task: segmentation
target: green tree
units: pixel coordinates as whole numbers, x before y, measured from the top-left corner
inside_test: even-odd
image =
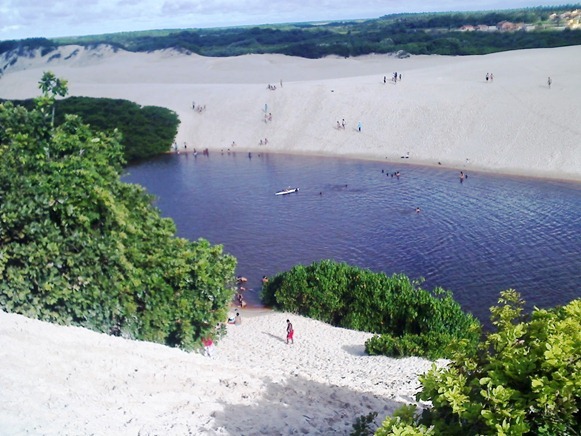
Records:
[[[581,431],[580,419],[581,391],[581,299],[575,300],[565,306],[551,309],[535,309],[528,320],[523,313],[523,302],[513,289],[502,293],[497,307],[491,309],[495,332],[488,334],[475,355],[459,349],[451,364],[444,368],[435,368],[420,378],[422,389],[416,399],[432,402],[432,407],[418,416],[412,413],[400,413],[386,419],[376,435],[414,434],[479,435],[579,435]]]
[[[92,131],[78,116],[67,115],[63,123],[56,127],[48,120],[41,100],[33,111],[8,103],[0,104],[0,309],[51,322],[84,326],[99,331],[191,349],[197,346],[202,336],[215,334],[215,324],[224,320],[234,291],[235,258],[224,253],[221,246],[212,246],[203,239],[193,242],[175,237],[175,226],[171,220],[162,217],[152,205],[153,199],[142,187],[120,182],[120,176],[124,162],[118,132],[105,133]],[[47,104],[53,103],[51,95],[45,95]]]
[[[56,77],[53,72],[44,72],[42,77],[39,83],[39,87],[43,93],[43,97],[39,102],[43,105],[51,107],[52,112],[51,121],[51,125],[54,126],[55,110],[55,99],[57,95],[63,97],[67,95],[68,91],[68,85],[67,81]]]

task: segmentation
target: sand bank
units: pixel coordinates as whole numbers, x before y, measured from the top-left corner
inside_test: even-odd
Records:
[[[321,322],[283,313],[263,312],[255,316],[248,316],[242,311],[242,325],[228,325],[228,335],[216,346],[212,358],[196,353],[189,353],[155,344],[113,337],[74,327],[61,327],[0,311],[0,434],[7,434],[194,434],[198,435],[349,434],[355,417],[374,411],[379,412],[378,422],[400,404],[411,402],[418,387],[417,375],[429,369],[431,363],[420,358],[395,359],[364,355],[364,342],[370,334],[331,327]],[[291,318],[295,328],[295,343],[287,346],[285,339],[286,318]]]
[[[179,115],[181,123],[176,140],[181,149],[186,142],[189,150],[197,149],[337,155],[353,158],[400,161],[402,156],[410,156],[404,162],[543,177],[581,180],[581,79],[579,68],[581,46],[514,51],[483,56],[454,57],[440,56],[418,56],[402,59],[386,55],[374,55],[345,59],[335,57],[313,60],[276,55],[252,55],[229,58],[207,58],[170,51],[147,54],[118,51],[102,48],[87,50],[73,46],[62,48],[60,58],[53,54],[17,60],[0,79],[0,98],[26,98],[39,94],[37,83],[43,71],[50,70],[69,81],[71,95],[130,99],[140,104],[169,107]],[[394,71],[403,76],[396,84],[390,80]],[[337,120],[346,124],[345,129],[337,129]],[[494,80],[485,80],[486,73],[494,74]],[[193,109],[192,105],[206,107],[202,112]],[[546,82],[549,76],[553,79],[550,88]],[[269,144],[260,144],[266,138]]]

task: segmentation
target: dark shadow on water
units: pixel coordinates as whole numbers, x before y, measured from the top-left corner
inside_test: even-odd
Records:
[[[247,405],[223,403],[224,410],[215,412],[212,428],[202,429],[211,434],[216,428],[231,435],[294,435],[298,434],[319,435],[349,435],[353,429],[352,425],[358,417],[373,412],[379,412],[374,424],[378,427],[386,416],[403,404],[393,400],[378,397],[373,394],[355,391],[346,387],[332,386],[309,380],[296,374],[284,382],[276,382],[268,378],[262,379],[266,390],[254,393],[257,398],[247,398],[242,394],[243,399],[253,404]]]

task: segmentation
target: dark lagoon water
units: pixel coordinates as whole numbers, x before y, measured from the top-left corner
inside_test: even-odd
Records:
[[[489,319],[489,307],[495,304],[500,291],[513,288],[519,291],[529,306],[549,307],[581,297],[581,184],[468,172],[468,178],[460,184],[459,171],[391,163],[272,154],[216,153],[209,155],[166,155],[129,167],[124,181],[141,184],[157,197],[157,205],[164,216],[173,218],[177,226],[178,235],[193,240],[202,237],[214,244],[220,244],[239,261],[237,273],[248,278],[246,298],[250,304],[259,305],[260,278],[290,269],[295,264],[307,264],[324,259],[331,259],[389,274],[402,272],[413,278],[425,278],[424,288],[442,287],[451,291],[462,306],[483,321]],[[299,193],[275,197],[275,192],[288,186],[300,187]],[[400,170],[400,179],[389,175]]]

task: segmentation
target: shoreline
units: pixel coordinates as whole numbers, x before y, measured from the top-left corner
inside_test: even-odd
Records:
[[[315,151],[295,152],[289,152],[282,150],[266,150],[263,148],[241,147],[228,151],[213,149],[208,147],[209,152],[220,154],[245,154],[250,153],[259,155],[266,154],[288,155],[310,157],[324,157],[342,159],[357,160],[388,164],[393,166],[397,165],[421,167],[425,168],[447,170],[456,172],[461,171],[486,175],[541,181],[568,183],[577,185],[581,185],[581,174],[549,174],[541,172],[500,170],[496,170],[471,164],[467,166],[465,165],[440,164],[429,161],[420,161],[413,159],[382,159],[376,156],[370,155],[339,155],[331,153],[323,153]],[[193,155],[194,151],[182,151],[176,153],[172,150],[162,154],[183,154]]]
[[[250,55],[231,58],[209,58],[166,51],[145,54],[110,50],[106,47],[89,48],[68,46],[60,48],[61,58],[36,57],[21,59],[7,70],[0,81],[0,97],[11,99],[29,98],[38,95],[38,80],[46,68],[69,82],[69,95],[126,99],[141,105],[162,106],[174,111],[181,119],[175,143],[212,152],[226,151],[234,143],[236,152],[299,154],[379,161],[397,165],[401,156],[409,152],[411,164],[523,177],[581,182],[581,125],[581,81],[577,60],[581,55],[581,46],[511,51],[486,55],[457,57],[425,55],[401,59],[387,55],[369,55],[357,58],[304,59],[280,55]],[[383,77],[397,71],[404,76],[398,83],[383,83]],[[494,83],[484,80],[489,71],[494,73]],[[341,119],[347,127],[336,129]],[[552,85],[547,87],[547,75],[552,78]],[[268,138],[268,146],[259,144]],[[192,105],[205,108],[199,112]]]

